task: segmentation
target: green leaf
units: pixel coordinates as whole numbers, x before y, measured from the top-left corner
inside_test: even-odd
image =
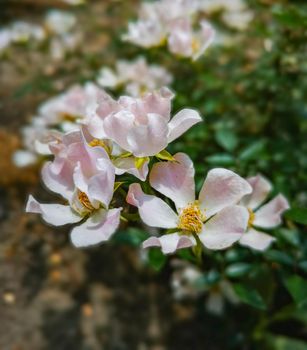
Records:
[[[280,336],[273,334],[266,336],[265,340],[269,349],[280,350],[306,350],[306,343],[302,341],[295,339],[283,336]]]
[[[148,262],[151,267],[157,271],[160,271],[163,267],[165,264],[167,260],[167,257],[163,254],[159,248],[151,248],[148,252]]]
[[[300,224],[307,225],[307,208],[291,208],[285,213],[285,217],[295,222]]]
[[[291,229],[284,228],[280,228],[278,231],[278,235],[288,243],[294,246],[294,247],[298,247],[300,244],[299,232],[295,230]]]
[[[129,229],[116,232],[112,239],[114,241],[117,243],[121,244],[125,244],[136,247],[139,247],[143,241],[149,237],[148,233],[138,228],[129,228]]]
[[[266,145],[266,141],[265,140],[261,140],[253,143],[246,148],[240,153],[239,158],[241,160],[246,161],[254,159],[259,157],[259,156],[263,151],[264,150]]]
[[[294,262],[293,258],[285,253],[277,250],[270,250],[266,253],[265,257],[270,261],[275,262],[279,264],[290,266],[290,267],[293,266]]]
[[[220,128],[216,131],[215,136],[215,138],[218,144],[222,147],[227,151],[231,152],[232,151],[237,147],[238,143],[238,139],[236,135],[233,130],[226,128]]]
[[[114,186],[113,192],[117,192],[115,191],[123,184],[125,183],[123,182],[116,182],[115,181]]]
[[[295,302],[299,308],[303,307],[307,305],[307,280],[306,280],[299,276],[298,275],[294,275],[285,279],[284,282],[287,289],[291,295]]]
[[[251,270],[252,266],[251,264],[245,263],[241,262],[243,263],[235,263],[228,266],[225,271],[226,276],[230,278],[234,278],[241,277],[245,275]]]
[[[225,153],[219,153],[221,154],[216,154],[208,157],[207,156],[206,161],[211,164],[223,166],[233,165],[235,161],[234,157],[229,154]]]
[[[246,285],[237,283],[233,285],[234,290],[236,294],[240,299],[241,301],[254,307],[259,309],[264,310],[266,309],[266,305],[261,295],[260,295],[258,291]]]
[[[162,151],[155,155],[158,158],[163,160],[172,161],[176,161],[174,157],[166,150],[162,150]]]

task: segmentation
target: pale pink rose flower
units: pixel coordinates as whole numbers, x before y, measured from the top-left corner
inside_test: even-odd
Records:
[[[213,40],[214,32],[212,28],[206,21],[199,22],[201,29],[195,32],[193,29],[195,20],[195,16],[199,9],[199,4],[197,0],[162,0],[149,4],[147,3],[142,6],[139,15],[139,20],[133,23],[129,23],[127,34],[123,36],[123,39],[140,46],[148,48],[154,46],[163,45],[166,41],[171,52],[186,57],[190,57],[194,60],[198,59],[204,52]]]
[[[26,209],[27,212],[40,213],[46,222],[56,226],[75,223],[85,220],[80,225],[74,228],[71,233],[71,239],[73,244],[78,247],[93,245],[108,240],[115,231],[119,225],[121,208],[108,209],[113,195],[115,177],[115,171],[113,166],[106,153],[102,147],[90,146],[86,143],[79,132],[72,132],[64,137],[62,145],[54,145],[55,160],[48,163],[43,167],[42,177],[45,184],[49,189],[61,195],[68,201],[69,205],[51,204],[42,204],[38,202],[30,195]]]
[[[148,48],[161,45],[164,41],[166,36],[166,32],[161,23],[155,20],[141,20],[141,19],[136,22],[130,22],[128,25],[128,30],[126,34],[121,37],[125,41],[131,42],[142,47]]]
[[[272,189],[270,182],[260,175],[255,176],[247,179],[253,190],[253,192],[243,198],[240,204],[246,207],[249,213],[248,231],[240,238],[240,244],[257,250],[263,251],[268,248],[275,238],[268,234],[260,231],[256,228],[268,229],[273,228],[281,224],[283,212],[289,208],[289,204],[286,198],[281,194],[278,195],[266,204],[262,205],[268,196]]]
[[[142,244],[144,248],[155,246],[161,247],[163,254],[172,253],[179,249],[196,245],[196,234],[204,246],[212,250],[224,249],[230,246],[241,238],[246,229],[248,220],[248,212],[246,208],[236,205],[244,195],[251,193],[251,186],[242,178],[233,172],[228,170],[219,168],[210,170],[200,192],[198,200],[195,199],[194,167],[192,162],[188,156],[182,153],[177,153],[174,157],[177,162],[161,162],[154,165],[150,175],[150,183],[153,188],[173,201],[176,207],[176,212],[161,199],[153,195],[144,194],[139,184],[131,184],[127,197],[127,202],[137,207],[142,220],[149,226],[170,229],[175,232],[156,237],[151,237]]]
[[[200,21],[200,30],[196,31],[193,30],[191,22],[186,18],[180,18],[172,23],[170,33],[168,40],[168,44],[170,52],[185,57],[191,57],[193,60],[197,60],[206,50],[212,43],[214,39],[215,35],[215,31],[209,23],[205,21]]]
[[[127,173],[131,174],[135,176],[140,180],[145,181],[148,174],[148,167],[149,161],[145,160],[140,166],[136,167],[136,158],[132,155],[127,155],[127,151],[123,149],[117,144],[111,140],[105,137],[99,139],[95,138],[90,134],[89,130],[86,126],[82,128],[82,132],[88,144],[95,144],[99,146],[103,147],[110,157],[114,167],[115,167],[115,175],[121,175]]]
[[[97,83],[101,86],[107,88],[114,89],[120,86],[124,86],[127,94],[131,96],[136,97],[143,95],[146,92],[150,92],[168,85],[172,82],[172,76],[164,68],[157,65],[148,65],[144,57],[140,57],[131,62],[123,60],[119,60],[116,64],[115,70],[106,67],[102,68],[97,79]]]
[[[122,148],[131,153],[136,157],[144,157],[153,156],[165,149],[168,144],[180,136],[195,124],[202,120],[199,114],[195,110],[189,109],[184,109],[179,112],[170,120],[171,102],[173,95],[168,89],[164,88],[157,92],[149,93],[140,98],[121,97],[118,102],[119,110],[109,115],[103,119],[103,128],[106,136],[115,142]]]

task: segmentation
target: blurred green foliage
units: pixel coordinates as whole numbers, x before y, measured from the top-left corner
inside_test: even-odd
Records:
[[[218,15],[215,19],[214,26],[237,39],[231,46],[215,46],[201,59],[195,63],[175,59],[162,49],[154,49],[146,52],[136,49],[123,53],[127,58],[139,53],[145,54],[150,62],[158,63],[167,67],[175,77],[173,88],[176,93],[174,110],[189,106],[199,110],[204,117],[204,123],[193,128],[184,136],[168,147],[171,154],[179,151],[188,153],[195,162],[198,190],[202,184],[206,172],[212,167],[228,167],[245,177],[261,173],[274,184],[274,194],[281,192],[287,196],[292,207],[285,216],[285,226],[271,231],[277,240],[267,252],[259,253],[237,246],[226,252],[206,252],[202,268],[204,272],[198,287],[213,288],[223,279],[230,281],[238,298],[243,302],[234,313],[234,306],[229,305],[222,322],[238,324],[243,315],[246,320],[241,330],[245,335],[228,348],[242,348],[248,344],[254,348],[275,349],[306,349],[307,305],[307,238],[307,122],[307,30],[307,3],[303,1],[262,1],[250,0],[249,4],[254,13],[254,19],[246,31],[239,34],[225,27]],[[155,269],[164,267],[154,252],[149,259]],[[177,253],[182,258],[193,262],[194,258],[189,250],[183,250]],[[222,345],[227,333],[225,324],[220,335]],[[287,328],[294,320],[296,327]]]

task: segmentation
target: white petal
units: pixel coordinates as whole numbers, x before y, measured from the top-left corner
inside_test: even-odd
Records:
[[[195,189],[194,176],[195,172],[193,164],[190,158],[185,153],[177,153],[174,157],[177,162],[161,162],[154,164],[150,174],[150,183],[152,187],[172,200],[176,205],[177,209],[182,208],[195,201]]]
[[[42,217],[46,222],[51,224],[55,226],[59,226],[67,224],[79,222],[83,218],[73,211],[70,206],[63,205],[57,204],[42,204],[36,201],[33,196],[30,195],[26,207],[26,212],[34,213],[38,213],[42,215]]]
[[[255,219],[253,223],[256,226],[267,228],[272,228],[277,226],[281,223],[282,219],[281,217],[284,211],[288,209],[289,205],[287,199],[282,195],[280,194],[263,206],[255,212]]]
[[[126,199],[128,203],[137,207],[138,207],[141,218],[148,226],[164,228],[177,228],[178,216],[164,201],[157,197],[152,195],[148,195],[143,192],[139,183],[130,185],[128,194]]]
[[[201,241],[207,249],[218,250],[227,248],[230,246],[241,238],[245,231],[248,223],[249,214],[246,208],[239,206],[230,206],[222,210],[205,223],[202,232],[198,235]]]
[[[147,161],[146,160],[138,170],[135,165],[135,160],[136,158],[132,156],[133,157],[122,158],[118,158],[113,161],[114,166],[116,167],[115,171],[117,175],[121,175],[127,172],[128,173],[133,175],[142,181],[145,181],[147,177],[148,173],[148,166],[149,162]]]
[[[78,226],[73,229],[71,233],[71,240],[73,244],[77,247],[85,247],[97,244],[108,240],[115,232],[119,225],[120,221],[120,213],[122,208],[116,208],[108,211],[102,209],[96,212],[88,218],[85,222]]]
[[[169,143],[181,136],[184,133],[194,125],[202,121],[202,119],[197,111],[190,109],[183,109],[174,116],[171,120],[168,125],[168,141]]]
[[[263,251],[267,249],[270,245],[272,242],[276,240],[275,238],[267,234],[258,231],[253,229],[249,229],[247,233],[243,234],[243,235],[239,241],[242,246],[246,246],[256,250]]]
[[[244,196],[241,202],[242,204],[243,205],[253,210],[260,206],[265,200],[272,189],[272,187],[271,183],[262,176],[260,175],[256,175],[258,176],[251,177],[247,179],[248,182],[251,186],[253,191],[251,194]]]
[[[143,242],[143,248],[157,247],[161,247],[162,253],[167,254],[174,253],[176,250],[190,247],[195,245],[196,243],[194,237],[192,236],[181,235],[177,233],[170,233],[172,234],[168,234],[158,237],[152,237]]]
[[[244,195],[251,193],[252,189],[248,182],[238,175],[231,171],[226,169],[220,168],[216,168],[209,171],[207,177],[204,182],[203,186],[200,192],[199,199],[201,208],[205,210],[205,214],[207,218],[224,208],[238,203]]]

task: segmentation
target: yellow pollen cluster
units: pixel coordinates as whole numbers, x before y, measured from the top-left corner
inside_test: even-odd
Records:
[[[193,233],[200,233],[202,229],[202,223],[204,220],[204,218],[198,205],[196,204],[190,204],[190,205],[183,209],[179,217],[179,223],[178,228],[179,228],[185,231],[189,231]]]
[[[62,113],[62,119],[65,121],[71,122],[75,122],[77,117],[77,116],[72,115],[67,113]]]
[[[197,39],[193,38],[195,39],[192,39],[192,49],[193,53],[198,52],[200,48],[200,43]]]
[[[89,200],[88,196],[86,195],[87,194],[81,191],[78,191],[78,198],[80,202],[84,207],[90,211],[96,210],[94,209],[96,208],[94,208]]]
[[[94,147],[99,146],[104,148],[107,153],[110,153],[110,149],[109,148],[104,142],[104,141],[97,139],[93,139],[93,140],[89,142],[89,146]]]
[[[249,215],[248,226],[249,227],[251,227],[252,226],[255,219],[255,213],[251,210],[253,209],[248,208]]]

